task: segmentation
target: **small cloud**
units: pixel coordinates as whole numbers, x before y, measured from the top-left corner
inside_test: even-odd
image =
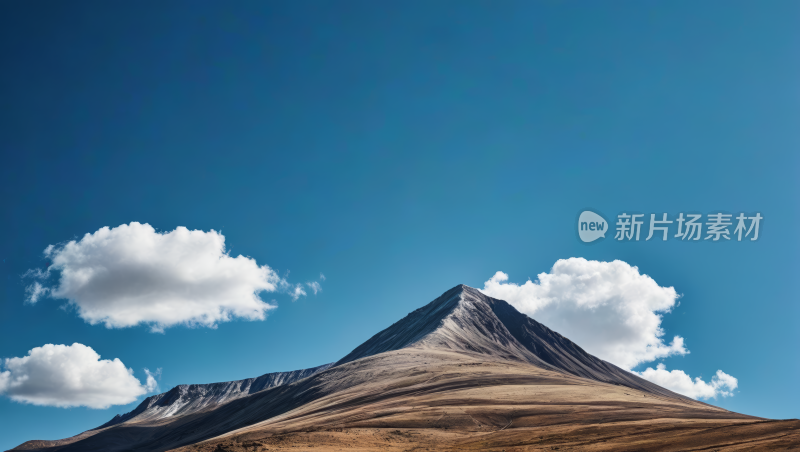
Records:
[[[320,272],[320,276],[319,279],[324,282],[326,279],[325,275],[321,273]]]
[[[317,293],[322,291],[321,286],[318,281],[313,282],[306,283],[306,284],[313,292],[315,296]]]
[[[39,282],[35,282],[31,285],[27,286],[25,290],[26,294],[26,302],[31,304],[35,304],[38,300],[47,295],[50,291],[50,289],[45,287]]]
[[[304,289],[303,289],[301,284],[297,284],[294,288],[292,292],[290,294],[292,298],[293,301],[296,301],[301,296],[306,296],[307,294]]]
[[[144,370],[147,377],[145,385],[148,393],[157,392],[159,388],[157,380],[160,380],[162,372],[162,368],[157,368],[155,372],[151,372],[149,369],[145,368]]]
[[[704,381],[699,377],[693,379],[682,370],[676,370],[668,371],[663,363],[659,363],[655,369],[649,367],[637,375],[658,385],[678,393],[695,399],[702,398],[706,399],[711,398],[716,399],[718,396],[727,397],[735,395],[733,391],[738,387],[738,379],[720,370],[718,370],[709,383]]]

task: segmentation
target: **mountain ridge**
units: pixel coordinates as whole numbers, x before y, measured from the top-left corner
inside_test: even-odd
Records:
[[[54,452],[82,451],[194,451],[287,450],[296,447],[316,447],[320,441],[332,441],[330,451],[353,445],[350,434],[339,435],[343,428],[366,429],[360,438],[370,451],[387,446],[398,438],[377,439],[375,432],[384,429],[404,429],[408,445],[462,444],[443,432],[451,428],[474,438],[473,450],[485,450],[485,435],[503,431],[520,435],[520,443],[531,444],[543,438],[536,429],[567,425],[596,425],[608,432],[607,451],[639,430],[643,422],[652,422],[649,433],[661,439],[667,430],[681,435],[689,424],[699,439],[690,439],[686,444],[718,445],[721,438],[714,428],[733,428],[743,436],[769,442],[789,424],[762,424],[765,420],[724,410],[674,393],[589,354],[572,341],[518,311],[505,301],[494,299],[469,286],[458,285],[374,335],[335,363],[298,371],[267,374],[257,378],[204,385],[181,385],[145,400],[136,409],[97,428],[60,441],[29,441],[14,449]],[[423,431],[430,437],[414,437]]]
[[[334,363],[330,363],[320,366],[292,371],[267,373],[258,377],[232,381],[202,384],[186,384],[178,385],[166,392],[147,397],[133,410],[127,413],[117,415],[109,421],[93,430],[105,428],[137,418],[152,420],[189,414],[245,397],[262,390],[294,382],[330,368]]]
[[[495,357],[526,362],[545,369],[562,371],[573,375],[613,384],[617,384],[668,397],[689,398],[660,387],[613,364],[593,356],[565,337],[517,310],[507,302],[485,295],[479,290],[460,283],[428,304],[410,313],[405,317],[372,337],[336,363],[336,365],[379,353],[410,347],[446,348],[450,350],[491,355]]]

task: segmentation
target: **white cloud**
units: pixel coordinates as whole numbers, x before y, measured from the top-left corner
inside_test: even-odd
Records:
[[[34,282],[31,286],[26,287],[25,291],[27,295],[26,301],[30,303],[35,303],[44,296],[45,296],[49,293],[49,289],[44,287],[40,282]]]
[[[315,296],[317,293],[322,291],[320,283],[316,281],[313,282],[306,283],[306,284],[313,292]]]
[[[293,301],[295,301],[301,296],[306,296],[307,294],[300,283],[293,287],[295,288],[289,293],[292,297]]]
[[[146,368],[144,370],[147,377],[145,386],[148,392],[158,392],[159,388],[157,380],[158,378],[159,380],[163,369],[159,368],[154,372],[152,372]]]
[[[259,299],[259,292],[290,291],[294,299],[306,293],[295,289],[267,265],[259,266],[254,259],[242,256],[232,257],[225,251],[225,237],[214,230],[207,232],[179,227],[170,232],[159,233],[148,224],[132,223],[114,228],[105,227],[78,240],[57,246],[49,245],[43,254],[53,262],[47,271],[29,271],[27,275],[41,280],[56,272],[60,273],[58,284],[48,288],[35,281],[28,289],[28,300],[34,303],[46,294],[53,298],[67,299],[77,307],[79,315],[90,324],[102,323],[112,329],[148,323],[155,332],[179,324],[215,327],[218,322],[229,321],[236,317],[252,320],[263,320],[267,311],[276,307]]]
[[[324,282],[326,279],[325,275],[321,273],[320,274],[320,280]]]
[[[569,338],[592,354],[626,369],[667,356],[688,354],[682,337],[676,335],[668,345],[663,339],[664,332],[661,326],[661,313],[668,312],[675,305],[678,295],[673,287],[660,287],[651,277],[639,273],[638,268],[618,260],[611,262],[588,261],[582,257],[556,261],[550,273],[540,273],[536,282],[528,281],[522,285],[507,283],[508,275],[499,271],[486,283],[482,292],[490,296],[507,301],[519,310]]]
[[[664,340],[664,331],[661,326],[662,315],[677,306],[678,295],[673,287],[660,287],[651,277],[639,273],[638,268],[618,260],[611,262],[589,261],[581,257],[556,261],[550,273],[540,273],[536,282],[530,280],[521,285],[508,282],[508,275],[499,271],[485,283],[482,292],[490,296],[507,301],[519,310],[572,340],[591,354],[629,370],[640,364],[669,356],[689,354],[682,337],[676,335],[668,345]],[[719,370],[708,384],[697,378],[693,380],[681,370],[668,371],[662,363],[655,369],[649,368],[637,375],[679,393],[695,398],[703,398],[732,395],[738,384],[737,379]]]
[[[0,372],[0,394],[5,394],[15,401],[37,405],[63,407],[85,406],[91,408],[105,409],[112,405],[124,405],[135,401],[137,397],[157,389],[155,375],[160,374],[160,368],[154,375],[146,370],[147,382],[144,386],[119,359],[103,360],[92,348],[82,344],[75,343],[70,346],[49,344],[31,349],[27,356],[4,359],[4,371]]]
[[[738,380],[734,377],[718,370],[709,383],[704,382],[699,376],[694,379],[681,370],[677,370],[667,371],[665,364],[661,363],[654,369],[649,367],[642,372],[636,374],[660,386],[695,399],[702,398],[717,398],[717,396],[728,397],[733,395],[733,391],[738,387]]]

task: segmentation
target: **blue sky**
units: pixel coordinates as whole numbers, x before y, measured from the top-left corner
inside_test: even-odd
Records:
[[[799,343],[797,278],[800,117],[798,2],[388,2],[150,2],[131,4],[100,2],[45,3],[19,1],[0,5],[0,147],[1,239],[0,358],[19,357],[44,344],[86,344],[106,359],[120,358],[144,382],[144,368],[163,370],[159,387],[231,380],[334,362],[380,330],[459,283],[481,288],[498,270],[520,284],[550,270],[558,259],[622,260],[683,296],[680,305],[662,319],[666,337],[683,336],[691,354],[663,359],[665,365],[708,380],[718,368],[739,379],[735,396],[708,401],[730,410],[772,418],[799,418],[797,347]],[[281,291],[261,295],[278,306],[262,321],[234,320],[214,328],[176,326],[155,334],[145,325],[113,329],[87,323],[60,299],[25,304],[26,270],[47,267],[43,249],[99,230],[136,221],[166,232],[179,227],[221,231],[232,256],[247,255],[296,284],[326,276],[321,292],[294,300]],[[574,222],[585,207],[603,213],[611,224],[618,213],[759,212],[764,217],[758,242],[578,242]],[[93,428],[139,403],[100,409],[32,406],[0,397],[0,450],[31,439],[59,439]]]

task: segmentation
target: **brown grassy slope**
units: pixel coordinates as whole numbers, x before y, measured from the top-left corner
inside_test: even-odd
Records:
[[[529,450],[560,448],[622,450],[679,450],[733,448],[789,448],[797,446],[796,421],[771,421],[733,413],[673,393],[585,352],[581,347],[501,301],[461,284],[370,338],[328,370],[290,384],[278,386],[196,412],[165,418],[139,415],[117,425],[54,443],[29,442],[19,447],[45,452],[138,451],[193,450],[360,450]]]
[[[734,413],[703,403],[657,396],[629,388],[589,380],[513,361],[487,360],[485,356],[408,347],[346,364],[348,378],[338,390],[273,418],[194,444],[180,448],[175,451],[268,451],[481,450],[507,451],[570,450],[788,450],[800,447],[800,421],[770,421]],[[341,384],[331,379],[328,384]]]

